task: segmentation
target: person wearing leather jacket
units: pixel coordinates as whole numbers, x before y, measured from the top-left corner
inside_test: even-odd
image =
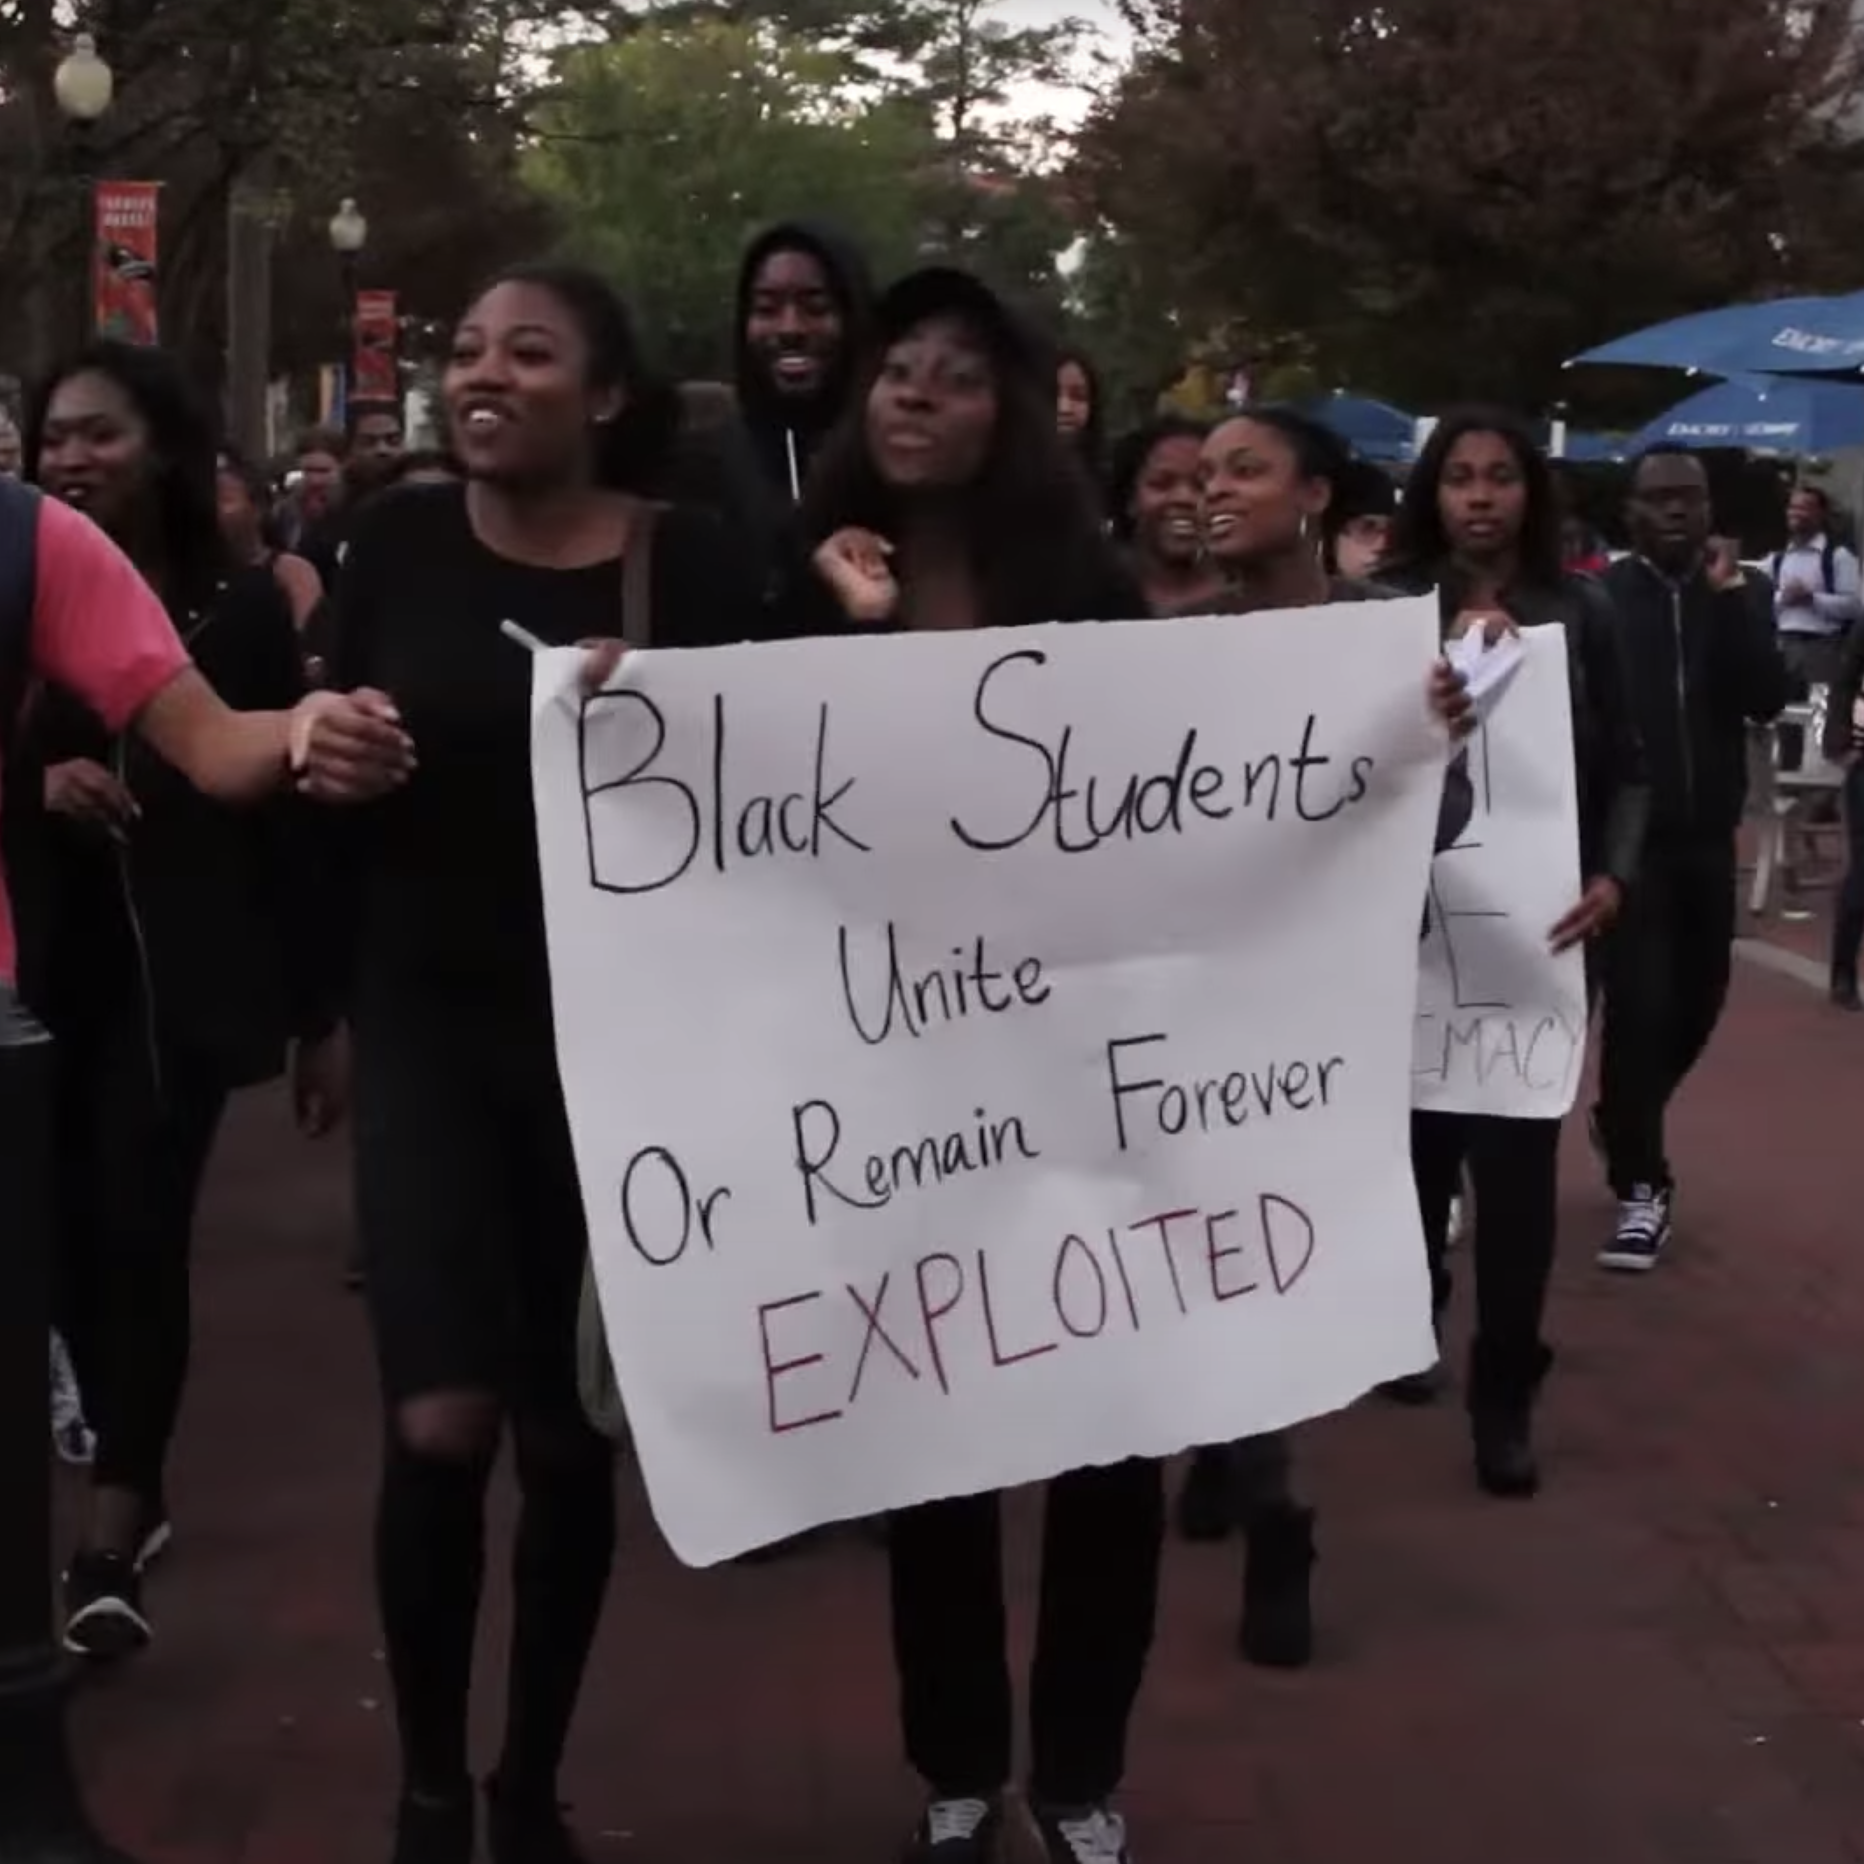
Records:
[[[1671,1235],[1676,1186],[1663,1138],[1667,1105],[1709,1044],[1728,991],[1735,929],[1736,833],[1745,810],[1749,725],[1774,718],[1792,695],[1790,673],[1775,636],[1767,579],[1710,549],[1711,503],[1708,476],[1698,455],[1676,448],[1654,448],[1634,466],[1627,515],[1635,553],[1613,565],[1604,580],[1619,616],[1632,705],[1647,751],[1652,796],[1650,834],[1639,882],[1606,951],[1601,1087],[1594,1128],[1619,1205],[1617,1224],[1598,1257],[1605,1268],[1636,1272],[1654,1267]]]

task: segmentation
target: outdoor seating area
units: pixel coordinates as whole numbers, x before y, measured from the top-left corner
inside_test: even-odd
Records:
[[[1844,776],[1842,768],[1826,760],[1819,747],[1827,690],[1815,686],[1806,701],[1787,708],[1775,723],[1754,729],[1745,842],[1748,913],[1756,917],[1777,913],[1788,919],[1812,918],[1815,902],[1832,891],[1843,877],[1845,854],[1840,801]]]

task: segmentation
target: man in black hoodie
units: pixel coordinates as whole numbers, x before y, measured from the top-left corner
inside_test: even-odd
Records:
[[[774,588],[788,566],[801,487],[821,440],[843,413],[853,382],[872,299],[871,276],[857,248],[828,226],[796,220],[770,228],[751,243],[742,262],[735,306],[737,418],[694,450],[678,490],[721,511],[734,535],[762,567],[765,586]]]
[[[1712,514],[1708,477],[1699,457],[1681,449],[1653,448],[1636,461],[1627,513],[1635,554],[1612,565],[1603,580],[1618,610],[1633,714],[1645,746],[1652,802],[1642,869],[1607,948],[1601,1094],[1594,1125],[1621,1208],[1615,1232],[1599,1256],[1603,1266],[1633,1272],[1654,1267],[1670,1235],[1675,1187],[1665,1150],[1664,1119],[1671,1098],[1706,1049],[1724,1004],[1730,977],[1736,906],[1736,833],[1745,808],[1748,725],[1774,718],[1790,697],[1790,679],[1773,633],[1771,592],[1754,572],[1712,563],[1708,546]]]

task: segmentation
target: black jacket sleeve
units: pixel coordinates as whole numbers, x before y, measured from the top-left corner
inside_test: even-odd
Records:
[[[1774,588],[1770,579],[1748,569],[1738,590],[1745,600],[1724,602],[1726,631],[1718,646],[1727,696],[1733,710],[1749,721],[1762,724],[1775,718],[1792,697],[1793,682],[1780,649],[1775,624]]]
[[[770,632],[762,565],[735,548],[727,521],[713,510],[697,505],[670,505],[659,511],[654,538],[652,633],[656,643],[670,647],[729,645],[767,637]]]
[[[1627,887],[1636,876],[1649,819],[1651,799],[1642,744],[1631,704],[1619,618],[1607,592],[1596,581],[1576,578],[1579,624],[1573,649],[1581,657],[1584,694],[1592,716],[1579,724],[1584,733],[1589,763],[1587,808],[1598,823],[1593,863],[1596,873]]]

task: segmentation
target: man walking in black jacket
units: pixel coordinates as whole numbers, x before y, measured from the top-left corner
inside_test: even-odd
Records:
[[[1603,579],[1619,613],[1632,712],[1645,744],[1652,805],[1642,869],[1605,953],[1601,1095],[1594,1122],[1620,1208],[1615,1233],[1599,1255],[1603,1266],[1631,1272],[1654,1268],[1671,1234],[1676,1186],[1665,1149],[1665,1114],[1675,1092],[1706,1049],[1724,1005],[1730,977],[1736,906],[1736,834],[1745,808],[1748,725],[1773,718],[1789,700],[1790,679],[1773,633],[1770,594],[1752,572],[1711,567],[1708,548],[1712,513],[1707,473],[1696,454],[1661,446],[1644,453],[1635,465],[1627,513],[1635,554],[1614,564]]]

